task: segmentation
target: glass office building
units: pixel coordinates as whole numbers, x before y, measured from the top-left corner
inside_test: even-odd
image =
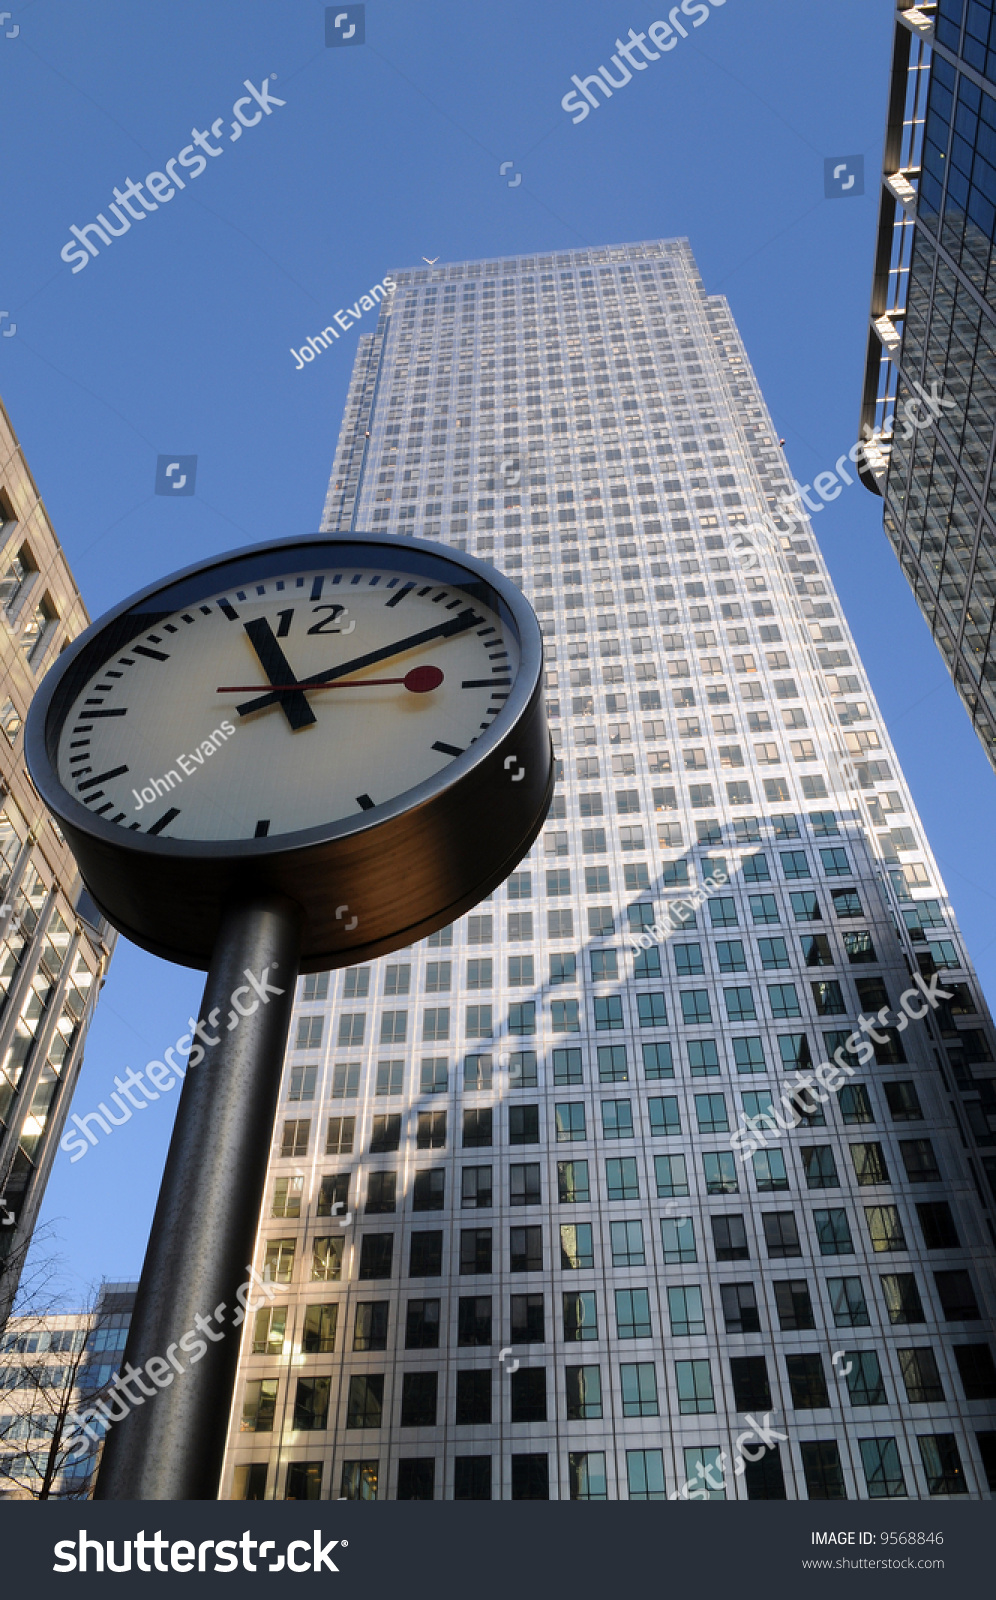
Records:
[[[85,1036],[116,938],[85,891],[66,839],[39,799],[24,766],[22,727],[34,690],[63,647],[85,629],[89,619],[5,409],[0,405],[0,792],[0,1329],[8,1317],[82,1063]]]
[[[301,979],[255,1262],[270,1297],[247,1326],[222,1493],[235,1498],[561,1499],[987,1497],[995,1484],[992,1027],[938,871],[810,528],[802,522],[765,537],[757,528],[790,485],[782,453],[725,300],[707,294],[684,239],[401,271],[374,330],[360,338],[323,526],[424,536],[492,561],[524,588],[542,624],[558,783],[550,817],[530,853],[487,902],[422,943],[354,969]],[[807,1068],[838,1053],[873,1013],[880,1020],[856,1067],[750,1154],[741,1141]],[[947,998],[907,1025],[900,996],[940,976]]]
[[[996,10],[992,0],[940,0],[935,4],[898,6],[862,423],[884,435],[864,482],[885,498],[884,526],[991,762],[996,766],[996,640],[992,637],[996,596],[996,476],[992,473],[996,399]],[[931,427],[917,428],[910,418],[926,418],[931,397],[940,413]]]

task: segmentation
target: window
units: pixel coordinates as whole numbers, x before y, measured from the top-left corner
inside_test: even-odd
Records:
[[[381,1020],[380,1041],[381,1045],[388,1044],[404,1043],[407,1035],[407,1011],[387,1011],[382,1014]]]
[[[460,1297],[458,1305],[458,1345],[462,1347],[475,1346],[489,1346],[492,1342],[492,1302],[490,1296]]]
[[[651,1044],[643,1044],[642,1051],[645,1078],[649,1079],[674,1078],[674,1071],[671,1045],[667,1041]]]
[[[707,1360],[685,1360],[675,1362],[680,1415],[712,1413],[716,1411],[711,1374],[711,1363]]]
[[[711,1223],[716,1261],[747,1260],[750,1255],[743,1215],[729,1215],[725,1216],[712,1216]]]
[[[626,1157],[624,1158],[607,1158],[605,1164],[608,1200],[633,1199],[639,1198],[639,1184],[636,1158]]]
[[[846,1211],[843,1207],[823,1210],[814,1210],[813,1219],[821,1255],[854,1254],[854,1247]]]
[[[350,1174],[340,1174],[326,1175],[321,1178],[317,1206],[318,1217],[338,1215],[349,1210],[349,1190]]]
[[[781,921],[775,896],[767,893],[748,896],[752,919],[755,924],[777,924]]]
[[[751,989],[747,987],[726,988],[723,991],[728,1020],[732,1022],[741,1022],[756,1020],[756,1011]]]
[[[856,917],[863,917],[864,913],[856,889],[832,890],[832,897],[836,916],[841,920]]]
[[[399,1148],[401,1128],[401,1113],[395,1114],[375,1115],[372,1120],[371,1128],[370,1153],[375,1154],[396,1152]]]
[[[730,1365],[736,1410],[745,1412],[757,1408],[768,1411],[772,1404],[765,1356],[731,1357]]]
[[[818,1353],[786,1354],[786,1370],[789,1381],[793,1407],[801,1410],[828,1409],[830,1404],[822,1358]]]
[[[582,1083],[583,1077],[582,1052],[577,1048],[561,1048],[553,1050],[552,1055],[555,1085]]]
[[[539,1127],[539,1105],[517,1105],[509,1107],[509,1144],[516,1145],[538,1144],[540,1140]]]
[[[511,1406],[511,1423],[543,1422],[547,1421],[547,1398],[546,1369],[542,1367],[521,1368],[510,1374]],[[513,1456],[513,1473],[516,1458]]]
[[[623,1028],[622,1000],[620,996],[614,996],[595,997],[593,1001],[594,1023],[596,1030],[601,1030]]]
[[[809,1500],[842,1500],[847,1498],[846,1487],[837,1441],[804,1441],[799,1444]]]
[[[466,988],[471,989],[488,989],[492,988],[493,972],[493,965],[491,957],[467,961],[467,979]],[[532,960],[528,957],[509,958],[509,983],[532,982]],[[513,977],[513,963],[518,963],[518,971],[528,970],[528,977]]]
[[[311,1123],[310,1118],[284,1121],[280,1152],[281,1157],[302,1158],[307,1155]]]
[[[846,850],[841,847],[832,847],[828,848],[821,848],[819,852],[825,875],[829,877],[836,876],[850,875],[852,871]]]
[[[466,1369],[456,1371],[456,1400],[454,1421],[458,1425],[489,1425],[492,1419],[492,1375],[489,1369]]]
[[[346,1429],[364,1429],[379,1428],[382,1422],[384,1387],[384,1374],[354,1374],[349,1377],[346,1422]]]
[[[341,1277],[344,1237],[340,1236],[316,1237],[313,1243],[311,1274],[311,1281],[338,1281]]]
[[[849,1148],[858,1185],[863,1186],[885,1184],[891,1182],[881,1143],[876,1142],[851,1144]]]
[[[443,1210],[445,1201],[445,1168],[440,1168],[418,1170],[414,1175],[412,1211],[422,1211]]]
[[[409,964],[387,966],[385,970],[384,994],[389,996],[400,995],[407,995],[410,991],[410,982],[411,968]]]
[[[724,1094],[696,1094],[694,1098],[699,1133],[716,1133],[729,1131],[728,1113]]]
[[[897,1354],[908,1401],[914,1404],[942,1402],[945,1396],[933,1351],[929,1347],[898,1349]]]
[[[725,973],[743,972],[747,970],[747,964],[743,942],[739,939],[730,941],[718,941],[715,947],[720,972]]]
[[[510,1194],[509,1203],[513,1206],[523,1206],[541,1203],[540,1164],[512,1164],[509,1169],[510,1185]]]
[[[760,1318],[754,1285],[750,1283],[727,1283],[720,1286],[723,1312],[726,1331],[730,1333],[760,1332]]]
[[[873,1250],[877,1252],[905,1251],[907,1247],[898,1209],[895,1205],[864,1207],[868,1230]]]
[[[267,1307],[256,1312],[253,1329],[252,1354],[279,1355],[283,1353],[286,1327],[287,1307]]]
[[[627,1222],[610,1222],[610,1240],[613,1265],[623,1267],[646,1265],[646,1259],[642,1223],[638,1220]]]
[[[838,1104],[843,1122],[850,1125],[870,1123],[874,1122],[869,1095],[865,1084],[844,1084],[839,1092]]]
[[[800,1256],[802,1251],[796,1218],[793,1212],[765,1212],[762,1217],[768,1256],[772,1258],[780,1258]]]
[[[738,1192],[737,1166],[733,1151],[703,1153],[702,1161],[706,1193],[712,1195]]]
[[[568,1142],[587,1139],[586,1127],[585,1106],[580,1102],[556,1104],[555,1109],[556,1142]]]
[[[845,1351],[845,1357],[841,1370],[845,1374],[851,1406],[864,1408],[888,1404],[878,1354],[874,1351]]]
[[[344,983],[343,994],[345,999],[366,998],[369,993],[370,968],[353,967],[346,970]],[[328,973],[315,975],[315,977],[324,977],[326,981],[324,994],[311,997],[326,998],[328,990]],[[305,982],[305,999],[309,998],[307,991],[308,981],[306,977]]]
[[[596,1297],[593,1291],[565,1292],[562,1297],[564,1340],[570,1342],[597,1340],[598,1332]]]
[[[393,1234],[365,1234],[361,1241],[360,1261],[358,1275],[359,1279],[373,1279],[390,1278],[392,1269],[393,1247]]]
[[[511,1052],[508,1059],[509,1083],[510,1090],[538,1086],[537,1057],[533,1050]]]
[[[438,1376],[437,1372],[410,1372],[403,1374],[400,1422],[401,1427],[430,1427],[436,1425]]]
[[[636,1501],[665,1500],[665,1483],[662,1451],[650,1449],[646,1450],[631,1450],[626,1452],[628,1491],[629,1499]]]
[[[918,1444],[930,1495],[968,1494],[968,1486],[964,1476],[954,1433],[933,1435],[918,1435]]]
[[[779,985],[769,985],[767,990],[772,1017],[777,1020],[799,1017],[801,1013],[797,993],[794,984],[787,983]]]
[[[550,954],[549,963],[550,985],[572,983],[576,981],[577,959],[573,951]],[[523,958],[528,960],[528,977],[524,976],[518,981],[524,983],[533,983],[532,958]],[[512,964],[515,958],[509,958],[510,982],[512,982]],[[614,952],[604,952],[614,956]],[[526,971],[525,965],[522,970]]]
[[[317,1500],[321,1498],[323,1463],[319,1460],[288,1463],[285,1484],[284,1499],[289,1500]]]
[[[683,1197],[689,1193],[685,1155],[655,1156],[655,1173],[657,1196],[661,1198]]]
[[[713,897],[709,902],[710,921],[713,928],[719,928],[734,927],[738,925],[738,920],[735,901],[731,898],[725,897]]]
[[[590,1198],[589,1174],[587,1161],[572,1161],[570,1162],[558,1162],[558,1199],[561,1204],[586,1203]]]
[[[882,1275],[881,1279],[883,1294],[890,1321],[893,1325],[922,1323],[926,1320],[915,1277],[912,1273]]]
[[[835,1325],[839,1327],[861,1327],[870,1325],[870,1317],[861,1282],[858,1277],[828,1278],[827,1283]]]
[[[416,1149],[440,1149],[446,1146],[446,1111],[441,1111],[417,1112],[416,1133]]]
[[[759,1192],[785,1191],[790,1187],[783,1154],[780,1150],[774,1149],[770,1151],[755,1151],[752,1158],[756,1187]]]
[[[634,1133],[631,1102],[627,1100],[612,1100],[601,1102],[603,1138],[610,1139],[632,1138]]]
[[[422,1057],[420,1067],[420,1094],[433,1094],[446,1093],[448,1088],[448,1059],[444,1057]]]
[[[512,1035],[527,1035],[535,1033],[536,1029],[535,1021],[536,1005],[534,1001],[510,1003],[508,1017],[508,1032]]]
[[[333,1068],[332,1091],[332,1098],[354,1098],[358,1096],[361,1064],[357,1063],[338,1063]]]
[[[707,1331],[701,1290],[698,1286],[668,1288],[669,1315],[672,1335],[679,1336],[704,1335]]]
[[[513,1500],[549,1500],[549,1473],[548,1458],[546,1454],[511,1454],[511,1488]],[[513,1387],[520,1374],[516,1374],[512,1380]],[[536,1420],[528,1416],[522,1420]],[[513,1421],[518,1419],[513,1415]]]
[[[597,1420],[602,1418],[603,1412],[600,1370],[599,1366],[567,1366],[566,1375],[567,1420]]]
[[[996,1368],[989,1344],[955,1345],[953,1351],[958,1367],[965,1394],[966,1400],[988,1400],[996,1398]],[[922,1356],[928,1352],[917,1352]],[[943,1398],[943,1394],[936,1397]]]
[[[638,1020],[640,1028],[658,1028],[667,1026],[668,1021],[665,997],[663,993],[644,993],[637,996]],[[620,1047],[624,1056],[626,1047]]]
[[[296,1218],[300,1216],[300,1207],[303,1188],[303,1177],[286,1177],[275,1179],[274,1194],[271,1215],[280,1218]]]
[[[288,1098],[289,1102],[300,1102],[314,1100],[317,1077],[317,1065],[300,1065],[291,1068]]]
[[[968,1272],[963,1270],[934,1272],[934,1281],[946,1321],[959,1321],[980,1320],[980,1312]]]
[[[921,1202],[915,1205],[926,1250],[932,1250],[958,1248],[960,1243],[948,1202]]]
[[[659,1416],[659,1410],[655,1367],[652,1362],[644,1363],[623,1363],[620,1368],[623,1417]]]
[[[712,1018],[708,990],[693,990],[691,991],[682,991],[680,996],[683,1019],[687,1025],[694,1026],[712,1023]]]
[[[858,1440],[869,1499],[905,1497],[907,1492],[895,1438]]]
[[[840,1187],[832,1146],[804,1146],[801,1150],[802,1162],[808,1188],[812,1189],[835,1188]]]
[[[492,1169],[489,1165],[477,1167],[463,1167],[462,1172],[462,1185],[461,1204],[462,1208],[490,1208],[492,1204]]]
[[[605,1456],[603,1452],[570,1452],[568,1457],[570,1496],[571,1500],[594,1500],[603,1501],[608,1499],[605,1466]]]
[[[924,1119],[914,1082],[910,1079],[883,1083],[883,1088],[893,1121],[911,1121]],[[910,1169],[906,1157],[907,1142],[900,1141],[900,1148],[909,1173]]]
[[[379,1062],[376,1069],[376,1083],[375,1092],[377,1096],[386,1096],[399,1095],[403,1092],[404,1066],[404,1060],[390,1060]]]
[[[387,1345],[389,1304],[386,1300],[377,1302],[358,1302],[355,1309],[353,1351],[385,1350]]]
[[[615,1299],[617,1334],[620,1339],[630,1339],[650,1337],[652,1333],[648,1290],[644,1289],[617,1289],[615,1293]]]
[[[464,1148],[491,1147],[493,1136],[493,1109],[489,1106],[463,1110],[462,1144]]]
[[[294,1239],[277,1238],[268,1240],[265,1249],[263,1273],[264,1280],[276,1283],[288,1283],[292,1281],[296,1243]]]
[[[468,1092],[479,1092],[492,1089],[492,1057],[488,1054],[471,1054],[464,1057],[464,1089]]]
[[[733,1043],[735,1064],[738,1073],[757,1073],[766,1071],[766,1064],[761,1037],[746,1036],[734,1039]]]
[[[510,1229],[510,1271],[515,1272],[541,1271],[543,1266],[542,1255],[542,1227],[535,1225],[524,1227],[518,1227]]]
[[[412,1299],[407,1302],[405,1342],[405,1349],[435,1349],[439,1346],[440,1299]]]
[[[527,941],[533,938],[533,919],[531,911],[520,913],[510,913],[507,920],[508,936],[509,941]]]
[[[797,880],[811,876],[806,852],[798,849],[793,851],[781,852],[782,869],[784,878],[788,880]]]
[[[364,1043],[366,1014],[351,1014],[347,1013],[340,1016],[337,1040],[337,1048],[347,1047],[358,1048]],[[319,1015],[299,1018],[296,1048],[316,1048],[321,1044],[324,1018]]]
[[[665,1264],[683,1264],[697,1261],[693,1219],[689,1216],[681,1217],[664,1216],[660,1221],[663,1258]]]
[[[492,942],[493,934],[493,918],[489,915],[477,915],[467,917],[467,930],[468,944],[484,944]]]
[[[454,1460],[454,1500],[460,1501],[479,1500],[490,1500],[492,1496],[491,1473],[491,1458],[487,1456],[456,1456]]]
[[[240,1427],[241,1432],[272,1432],[278,1385],[278,1379],[249,1380],[245,1386]]]

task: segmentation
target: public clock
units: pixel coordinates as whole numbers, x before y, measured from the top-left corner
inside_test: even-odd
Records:
[[[30,775],[70,841],[89,891],[114,926],[143,947],[183,964],[207,968],[221,916],[238,897],[275,890],[295,900],[305,912],[301,970],[312,971],[359,962],[424,937],[488,895],[528,849],[544,820],[553,786],[553,759],[542,694],[542,640],[535,616],[519,590],[490,566],[426,541],[356,533],[287,540],[244,549],[181,571],[133,596],[93,624],[60,658],[37,691],[25,732]]]

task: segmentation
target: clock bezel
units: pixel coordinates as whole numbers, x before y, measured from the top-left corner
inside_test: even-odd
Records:
[[[293,537],[239,548],[196,563],[140,589],[100,617],[64,651],[43,680],[31,704],[25,728],[25,757],[34,785],[68,837],[92,896],[111,922],[135,942],[184,964],[207,968],[217,917],[239,888],[278,889],[305,903],[306,919],[315,924],[318,908],[301,871],[286,870],[306,857],[324,880],[337,859],[347,871],[343,885],[326,890],[347,902],[351,870],[371,880],[368,844],[375,837],[396,851],[417,842],[420,822],[427,844],[451,854],[430,822],[434,812],[451,828],[461,813],[460,796],[481,805],[481,775],[488,772],[501,786],[510,826],[504,826],[501,810],[490,820],[501,836],[484,841],[480,881],[466,884],[434,915],[425,904],[413,923],[358,948],[342,938],[305,938],[302,971],[314,971],[363,960],[434,931],[490,892],[526,851],[542,825],[552,792],[553,766],[542,695],[543,639],[534,613],[519,589],[488,563],[429,540],[353,531]],[[95,815],[65,787],[58,770],[59,743],[82,690],[114,657],[163,618],[236,587],[324,566],[377,564],[377,552],[391,556],[386,566],[416,573],[422,568],[428,581],[452,584],[491,608],[516,636],[520,662],[506,702],[490,727],[437,774],[365,812],[294,832],[234,840],[189,839],[131,831]],[[199,872],[204,882],[187,909],[207,914],[211,929],[183,931],[175,899]],[[163,940],[142,904],[150,895],[165,896],[169,931]],[[505,750],[526,768],[526,778],[513,785]],[[132,614],[156,600],[138,627]]]

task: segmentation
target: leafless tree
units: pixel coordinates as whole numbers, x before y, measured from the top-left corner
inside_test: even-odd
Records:
[[[19,1499],[86,1498],[90,1493],[93,1461],[88,1472],[79,1455],[80,1432],[72,1420],[104,1391],[88,1379],[88,1369],[92,1359],[91,1338],[99,1323],[99,1287],[91,1286],[73,1307],[74,1329],[53,1330],[52,1320],[67,1316],[64,1262],[50,1247],[52,1238],[37,1233],[12,1313],[0,1342],[0,1496]]]

